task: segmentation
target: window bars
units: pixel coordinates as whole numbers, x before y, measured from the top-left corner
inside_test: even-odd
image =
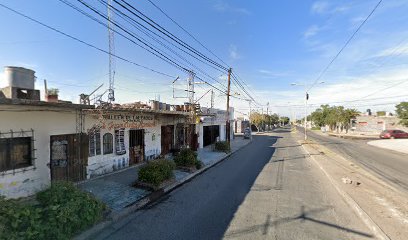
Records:
[[[16,131],[11,130],[7,131],[0,131],[0,176],[11,174],[15,174],[20,172],[24,172],[30,170],[36,170],[35,163],[35,151],[37,150],[34,146],[35,139],[34,136],[34,129],[26,130],[20,129],[22,130]]]

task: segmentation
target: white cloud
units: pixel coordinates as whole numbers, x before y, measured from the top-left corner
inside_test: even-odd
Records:
[[[376,57],[380,57],[397,56],[401,56],[408,55],[408,43],[407,43],[396,46],[397,47],[388,48],[379,52],[379,53],[374,56]]]
[[[238,47],[236,46],[237,45],[231,44],[229,48],[229,55],[232,60],[236,60],[241,59],[241,56],[238,51]]]
[[[316,1],[318,2],[314,2],[311,9],[312,13],[322,14],[327,12],[328,10],[329,4],[327,2],[323,1]]]
[[[290,73],[288,72],[280,72],[272,71],[264,69],[261,69],[257,71],[262,74],[264,78],[272,78],[285,77],[290,75]]]
[[[326,1],[317,1],[315,2],[314,2],[311,8],[311,12],[315,14],[319,14],[321,15],[328,14],[332,14],[346,11],[350,8],[349,5],[346,5],[332,6]]]
[[[231,12],[240,14],[245,15],[251,15],[251,13],[248,9],[240,7],[235,7],[225,2],[221,1],[214,5],[214,9],[217,11],[222,12]]]
[[[317,33],[322,29],[317,26],[317,25],[313,25],[311,26],[305,31],[303,35],[306,39],[311,37],[317,34]]]

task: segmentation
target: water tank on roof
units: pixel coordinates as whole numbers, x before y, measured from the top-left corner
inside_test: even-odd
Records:
[[[35,71],[21,67],[8,66],[4,67],[5,79],[8,84],[8,86],[13,87],[25,89],[34,89],[35,81]]]

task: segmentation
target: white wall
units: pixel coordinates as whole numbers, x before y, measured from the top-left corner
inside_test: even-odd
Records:
[[[34,156],[35,158],[33,167],[29,167],[22,169],[16,169],[16,173],[13,174],[14,171],[0,172],[0,194],[11,198],[15,198],[28,196],[40,190],[44,189],[50,185],[50,169],[47,165],[50,160],[50,135],[70,134],[75,133],[76,129],[75,112],[60,112],[38,111],[32,111],[40,108],[32,106],[29,107],[0,105],[0,132],[4,132],[34,129],[34,149],[36,149]]]
[[[91,178],[97,176],[112,172],[129,166],[129,132],[130,128],[125,128],[125,144],[126,154],[122,155],[117,155],[115,151],[111,154],[104,155],[102,148],[101,155],[92,156],[88,158],[87,178]],[[145,159],[150,160],[158,157],[161,153],[161,125],[172,125],[176,126],[176,124],[184,122],[184,117],[168,115],[170,116],[161,116],[155,115],[154,126],[142,128],[131,128],[134,129],[145,129],[145,134],[144,138],[145,144]],[[85,122],[85,132],[87,132],[94,126],[99,124],[99,120],[94,118],[92,115],[87,115]],[[109,130],[107,129],[101,129],[101,145],[103,149],[103,134],[109,132],[114,135],[114,129]],[[153,116],[153,113],[142,113],[145,115]],[[125,111],[121,114],[132,114]],[[119,119],[114,122],[121,122]]]

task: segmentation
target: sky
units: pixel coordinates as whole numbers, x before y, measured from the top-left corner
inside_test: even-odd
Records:
[[[243,81],[242,85],[256,101],[251,103],[251,109],[299,118],[304,112],[304,89],[309,90],[309,113],[322,104],[341,105],[363,111],[370,108],[373,112],[383,110],[394,112],[396,103],[408,100],[408,0],[383,0],[376,10],[323,75],[318,77],[377,4],[379,0],[336,0],[330,1],[288,0],[284,1],[206,0],[151,0],[200,42],[195,41],[147,0],[125,0],[130,4],[178,38],[221,65],[230,68]],[[48,87],[58,88],[62,99],[77,102],[81,93],[90,93],[100,85],[105,84],[97,93],[102,94],[109,86],[109,66],[108,55],[26,19],[0,6],[0,18],[2,33],[0,37],[0,66],[19,66],[29,68],[36,72],[36,89],[44,90],[43,79],[47,79]],[[126,103],[154,99],[173,104],[182,104],[186,100],[186,85],[188,74],[157,57],[133,42],[115,33],[115,54],[132,62],[149,68],[147,69],[116,58],[115,65],[115,95],[117,103]],[[108,50],[108,35],[106,27],[85,16],[58,0],[29,1],[19,0],[0,0],[0,3],[104,50]],[[183,67],[194,70],[197,76],[220,89],[224,89],[227,83],[227,72],[214,69],[180,50],[180,46],[165,37],[166,41],[156,42],[116,14],[113,19],[150,44]],[[236,116],[247,114],[250,106],[242,87],[233,82],[231,104],[236,110]],[[202,106],[211,106],[210,93],[201,98],[212,86],[196,83],[195,96]],[[226,95],[214,89],[215,107],[226,109]],[[94,17],[99,17],[76,0],[64,0],[73,4]],[[83,0],[105,13],[107,9],[96,0]],[[4,75],[0,70],[0,87],[5,86]],[[174,87],[171,83],[178,77]],[[120,7],[117,3],[113,2],[113,6]],[[166,74],[159,74],[150,69]]]

